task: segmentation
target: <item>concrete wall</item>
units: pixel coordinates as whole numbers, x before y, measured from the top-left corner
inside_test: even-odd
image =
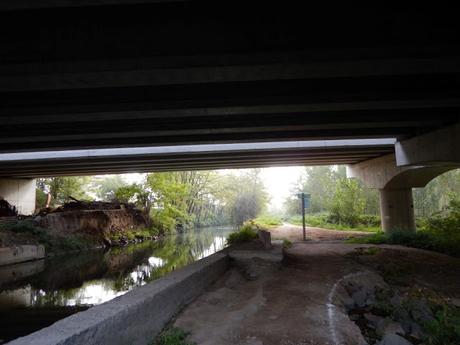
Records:
[[[13,264],[23,262],[44,258],[45,254],[45,249],[43,245],[17,245],[19,246],[7,247],[0,247],[0,266]]]
[[[28,336],[20,338],[7,344],[12,345],[88,345],[147,344],[153,340],[175,314],[183,307],[203,292],[205,288],[215,281],[229,268],[229,257],[223,253],[216,253],[153,282],[136,289],[124,295],[107,302],[71,316]]]
[[[20,179],[0,178],[0,198],[2,198],[9,202],[10,204],[15,206],[20,214],[25,215],[29,215],[33,214],[35,210],[36,198],[36,183],[35,179]]]

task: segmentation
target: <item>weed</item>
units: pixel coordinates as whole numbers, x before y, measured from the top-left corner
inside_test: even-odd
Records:
[[[286,239],[283,239],[283,248],[287,249],[291,247],[292,246],[292,242]]]
[[[187,341],[186,339],[189,333],[179,328],[174,327],[165,330],[160,334],[155,342],[150,343],[150,345],[196,345],[196,343]]]

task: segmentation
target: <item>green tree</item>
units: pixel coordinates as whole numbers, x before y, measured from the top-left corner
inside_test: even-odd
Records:
[[[44,183],[49,187],[50,193],[52,197],[51,201],[53,205],[57,205],[69,201],[72,197],[79,200],[90,200],[91,198],[87,193],[88,190],[90,190],[91,177],[77,177],[71,176],[73,177],[56,177],[44,179]]]
[[[366,201],[363,190],[359,183],[354,179],[340,178],[336,183],[334,196],[331,201],[330,211],[331,215],[331,220],[335,223],[343,223],[352,226],[356,226],[359,222],[360,216],[363,215],[366,205]]]
[[[122,187],[127,186],[127,182],[123,178],[121,175],[112,175],[110,176],[106,176],[93,179],[92,184],[98,198],[105,201],[111,201],[115,199],[115,195],[118,189]]]

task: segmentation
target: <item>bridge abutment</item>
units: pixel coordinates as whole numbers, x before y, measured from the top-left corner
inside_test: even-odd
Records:
[[[0,178],[0,198],[5,200],[12,205],[15,206],[19,214],[26,215],[30,215],[34,213],[36,205],[36,180],[34,179],[3,178]]]

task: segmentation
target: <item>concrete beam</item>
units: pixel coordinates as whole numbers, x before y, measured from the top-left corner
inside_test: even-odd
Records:
[[[453,125],[443,128],[409,139],[397,142],[395,145],[396,159],[396,164],[399,166],[426,165],[447,166],[460,166],[460,122]]]
[[[398,166],[396,162],[396,157],[394,153],[355,164],[347,166],[347,176],[350,178],[358,178],[369,188],[383,189],[387,188],[391,189],[414,188],[419,188],[424,187],[434,178],[446,172],[458,167],[454,165],[446,166]]]
[[[4,199],[10,203],[11,205],[15,206],[19,214],[26,215],[30,215],[35,212],[36,202],[36,183],[35,179],[20,179],[4,178],[0,178],[0,198]]]

